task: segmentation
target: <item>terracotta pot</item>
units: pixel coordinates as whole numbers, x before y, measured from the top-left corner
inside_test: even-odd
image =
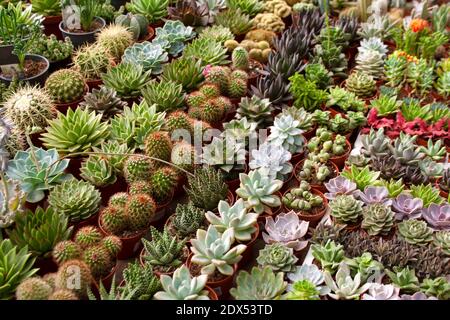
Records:
[[[80,179],[81,179],[80,173],[80,169],[85,158],[86,157],[77,156],[75,157],[71,157],[67,159],[70,159],[69,164],[66,171],[68,172],[66,173],[72,174],[75,178]]]
[[[436,189],[438,189],[440,192],[441,197],[446,198],[444,199],[448,199],[449,195],[449,193],[441,188],[440,185],[440,183],[442,179],[442,177],[438,177],[440,178],[436,179],[435,185]]]
[[[111,271],[107,276],[101,278],[100,280],[104,287],[108,290],[111,288],[112,282],[113,279],[117,269],[117,261],[116,264]],[[98,284],[99,286],[99,283]]]
[[[211,288],[209,286],[205,286],[205,288],[203,288],[209,292],[208,297],[209,295],[210,300],[218,300],[218,297],[215,291]]]
[[[305,138],[305,139],[309,140],[314,137],[316,132],[317,126],[318,125],[314,125],[310,130],[304,132],[303,135]]]
[[[296,164],[303,160],[305,157],[305,152],[303,151],[304,152],[294,154],[292,157],[290,161],[295,168]],[[305,143],[306,146],[307,142],[307,140]]]
[[[234,203],[235,198],[234,197],[233,193],[230,191],[228,191],[227,196],[227,202],[231,205],[235,204]]]
[[[320,196],[323,200],[323,209],[319,212],[313,215],[308,214],[304,214],[301,212],[296,212],[296,213],[299,217],[301,220],[308,221],[310,227],[314,227],[320,222],[327,211],[328,209],[328,201],[320,190],[313,188],[311,188],[311,192],[312,194]],[[293,210],[283,205],[284,212],[288,212]],[[284,195],[283,196],[287,194],[290,191],[286,191]]]
[[[260,228],[258,223],[255,223],[255,227],[256,229],[252,236],[251,240],[247,242],[242,242],[238,240],[237,239],[237,243],[241,244],[245,244],[247,247],[242,256],[243,256],[239,263],[238,262],[239,268],[244,268],[249,264],[251,263],[253,256],[252,258],[253,253],[253,249],[258,238],[260,233]]]
[[[53,33],[57,38],[59,40],[64,40],[64,39],[61,32],[59,28],[59,25],[62,20],[62,16],[45,16],[43,21],[44,31],[45,35],[49,36]]]
[[[346,161],[352,149],[352,147],[350,143],[347,138],[346,143],[346,150],[347,150],[343,155],[332,157],[330,159],[331,162],[335,164],[338,168],[338,169],[342,169],[345,165],[345,161]]]
[[[153,38],[155,34],[155,30],[152,26],[148,26],[147,31],[147,35],[143,38],[137,41],[139,43],[141,43],[147,41],[151,41]]]
[[[97,89],[103,84],[103,80],[101,79],[97,79],[99,80],[86,80],[86,82],[89,88],[89,92],[91,92],[93,89]]]
[[[299,172],[303,165],[304,160],[303,160],[299,162],[294,169],[294,175],[297,181],[300,182],[303,180],[297,175],[297,172]],[[310,184],[311,187],[321,192],[321,193],[328,192],[323,184],[320,185],[316,184]],[[340,171],[339,170],[339,169],[333,162],[329,161],[326,163],[334,169],[335,176],[332,177],[334,177],[338,176]]]
[[[58,270],[58,266],[51,256],[47,258],[37,257],[34,264],[34,267],[39,269],[37,273],[38,275],[43,276],[46,274],[55,272]]]
[[[58,111],[64,114],[66,114],[69,108],[73,110],[76,110],[78,106],[84,99],[84,95],[89,92],[89,87],[86,83],[85,88],[83,95],[80,99],[77,100],[69,103],[55,103],[55,105]]]
[[[148,232],[148,228],[141,231],[131,236],[125,237],[119,237],[122,242],[122,248],[116,257],[120,260],[125,260],[135,256],[140,250],[142,245],[141,242],[141,238]],[[101,218],[99,214],[98,219],[98,225],[100,229],[104,235],[111,235],[104,230],[101,223]]]
[[[124,178],[120,176],[118,176],[116,182],[113,184],[103,187],[99,188],[100,194],[101,192],[102,201],[102,205],[107,206],[108,204],[109,198],[113,195],[119,192],[126,192],[127,190],[127,184]]]
[[[29,210],[34,212],[39,207],[43,208],[44,210],[47,206],[46,199],[48,195],[48,191],[44,191],[45,193],[45,194],[44,198],[40,201],[36,203],[25,202],[25,208]]]
[[[89,226],[97,226],[98,216],[99,218],[99,214],[97,211],[97,213],[86,219],[78,222],[69,222],[69,226],[73,226],[72,236],[74,236],[78,230],[84,227]]]

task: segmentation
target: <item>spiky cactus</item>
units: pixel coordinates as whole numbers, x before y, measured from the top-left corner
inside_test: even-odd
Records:
[[[137,195],[130,195],[126,208],[126,213],[129,225],[129,229],[132,231],[141,231],[145,229],[149,226],[151,219],[154,215],[156,210],[156,206],[154,200],[149,196],[141,194]]]
[[[61,69],[51,74],[46,81],[45,85],[45,89],[49,92],[53,99],[56,103],[70,103],[79,100],[83,96],[85,89],[86,84],[83,77],[81,73],[74,70],[68,69]]]
[[[128,158],[124,165],[124,176],[128,183],[136,181],[147,180],[150,178],[151,174],[154,170],[154,164],[149,158],[137,155],[135,155]]]
[[[247,91],[247,83],[245,80],[239,79],[232,79],[231,81],[230,79],[229,89],[229,93],[230,97],[234,98],[238,98],[243,97],[246,95]]]
[[[80,258],[82,254],[82,250],[81,246],[73,241],[68,240],[66,241],[62,241],[57,244],[56,245],[53,249],[52,255],[55,261],[59,264],[61,264],[67,261]]]
[[[146,155],[153,158],[160,159],[166,161],[170,161],[170,159],[172,148],[172,142],[167,132],[157,131],[149,134],[145,140],[145,151]],[[159,167],[163,165],[163,163],[155,160],[154,165],[155,167]]]
[[[20,132],[28,134],[44,130],[47,124],[47,119],[51,119],[55,117],[56,111],[53,105],[51,96],[43,89],[27,85],[19,89],[4,102],[2,110],[2,115],[11,121],[16,129]]]
[[[219,87],[222,95],[226,95],[228,91],[228,87],[230,74],[231,72],[229,68],[228,67],[220,66],[214,66],[208,69],[207,69],[205,78],[207,82],[215,85]]]
[[[59,268],[56,277],[55,282],[56,288],[60,289],[73,290],[74,294],[75,292],[79,298],[84,298],[86,295],[87,289],[92,282],[92,277],[90,269],[88,265],[84,262],[80,260],[69,260],[62,264]]]
[[[201,106],[206,100],[206,98],[204,94],[199,91],[195,91],[186,96],[186,101],[187,105],[191,108],[197,108]]]
[[[185,130],[189,132],[193,131],[191,119],[185,112],[181,111],[176,111],[170,114],[169,114],[165,120],[165,126],[169,133],[172,133],[177,130]]]
[[[191,173],[194,169],[196,164],[196,152],[194,147],[190,144],[186,142],[182,141],[175,144],[172,150],[171,159],[171,163]]]
[[[246,49],[242,47],[238,47],[233,50],[232,55],[232,63],[234,68],[236,69],[247,70],[249,67],[249,57],[248,53]]]
[[[73,291],[65,289],[58,289],[49,296],[48,300],[79,300],[77,296]]]
[[[16,292],[16,296],[17,300],[47,300],[52,292],[52,287],[45,281],[41,278],[37,277],[32,277],[34,278],[29,278],[25,280],[17,287]]]
[[[152,195],[152,189],[153,191],[152,185],[149,181],[141,180],[143,181],[138,181],[134,182],[129,185],[129,194],[133,195],[140,194]]]
[[[108,50],[111,55],[118,61],[120,60],[126,48],[128,48],[133,42],[133,34],[126,27],[121,25],[111,24],[105,28],[100,31],[97,35],[97,43],[101,46]]]
[[[128,201],[128,197],[129,195],[125,192],[118,192],[111,196],[108,202],[108,206],[116,206],[114,207],[125,209],[126,204]]]
[[[115,258],[122,248],[122,241],[116,236],[111,235],[103,238],[101,242],[101,246],[102,244],[106,249],[110,255],[111,257]]]
[[[221,93],[221,91],[217,85],[211,83],[207,83],[207,84],[202,85],[199,90],[200,93],[203,94],[206,99],[219,97]]]
[[[102,239],[102,235],[100,231],[97,227],[91,226],[87,226],[80,229],[79,229],[75,235],[74,240],[80,247],[84,249],[91,246],[98,244],[101,240]]]
[[[88,265],[91,271],[92,276],[96,279],[100,279],[102,277],[107,275],[111,270],[114,264],[114,262],[109,252],[105,247],[101,245],[89,247],[84,251],[83,256],[84,262]]]
[[[100,214],[100,221],[101,225],[106,232],[116,235],[121,235],[123,231],[127,228],[128,219],[125,212],[124,208],[117,207],[113,205],[109,205],[109,206],[103,209]],[[128,200],[128,195],[127,198]]]
[[[106,48],[95,43],[85,45],[76,51],[73,57],[73,69],[77,71],[87,80],[97,80],[101,79],[102,75],[108,72],[114,62],[114,60],[107,48]]]
[[[170,196],[174,189],[177,183],[178,176],[175,170],[171,167],[163,167],[155,171],[150,180],[152,188],[152,195],[156,201],[164,201]]]

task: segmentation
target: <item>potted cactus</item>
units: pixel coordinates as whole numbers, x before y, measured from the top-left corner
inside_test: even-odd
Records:
[[[43,16],[43,20],[44,32],[47,36],[53,35],[60,40],[64,39],[63,38],[58,26],[62,20],[61,9],[61,0],[32,0],[31,3],[32,11]]]
[[[148,19],[144,15],[140,14],[135,14],[128,12],[127,14],[123,14],[116,17],[115,22],[117,24],[128,28],[132,32],[134,41],[138,42],[151,41],[153,37],[155,32],[153,28],[149,24]]]

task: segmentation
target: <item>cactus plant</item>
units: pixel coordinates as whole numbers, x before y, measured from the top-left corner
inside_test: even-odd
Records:
[[[163,167],[156,170],[151,176],[150,181],[151,187],[151,191],[152,195],[156,201],[160,202],[166,200],[170,197],[176,186],[178,180],[178,176],[175,170],[171,167]]]
[[[145,140],[145,148],[144,150],[146,155],[153,158],[160,159],[166,161],[170,161],[171,154],[173,145],[167,132],[158,131],[149,134]],[[153,161],[154,167],[160,167],[163,163],[157,161]]]
[[[128,202],[126,206],[126,214],[128,222],[129,227],[131,231],[141,231],[146,229],[150,223],[151,219],[154,215],[156,211],[156,206],[154,201],[151,197],[146,195],[141,194],[139,195],[134,195],[130,196]]]
[[[45,281],[41,278],[37,277],[33,277],[27,279],[20,283],[16,290],[16,296],[17,300],[47,300],[51,293],[52,293],[52,289],[50,285]]]
[[[80,245],[72,241],[68,240],[66,241],[62,241],[56,244],[53,249],[52,254],[53,259],[57,262],[58,265],[60,265],[67,261],[76,259],[80,259],[82,254],[82,249]]]
[[[108,250],[104,246],[100,245],[95,245],[97,246],[92,246],[85,249],[83,253],[83,260],[89,267],[92,275],[95,279],[99,279],[109,274],[113,267],[115,262],[112,258]]]
[[[79,300],[77,296],[73,291],[65,289],[58,289],[52,293],[49,297],[48,300]]]
[[[119,24],[111,24],[105,28],[100,31],[96,36],[98,44],[102,47],[106,49],[109,53],[116,61],[120,60],[126,48],[128,48],[133,42],[133,36],[135,35],[124,26]]]
[[[92,246],[99,244],[102,238],[102,234],[100,230],[96,227],[92,226],[85,226],[87,227],[83,227],[77,231],[74,237],[74,241],[82,248],[85,249]]]
[[[116,235],[120,235],[127,229],[128,225],[128,220],[124,209],[113,205],[109,205],[109,206],[103,209],[100,213],[100,222],[103,229],[110,234]]]
[[[56,277],[55,282],[57,289],[65,289],[72,290],[76,293],[79,298],[83,298],[86,296],[87,288],[91,285],[92,279],[91,271],[88,265],[84,262],[80,260],[69,260],[62,264],[59,268]]]
[[[126,160],[124,164],[124,176],[128,183],[144,180],[149,180],[154,169],[154,162],[150,159],[146,157],[137,155],[133,155]]]
[[[73,69],[79,72],[83,77],[85,79],[89,81],[101,79],[101,75],[107,72],[113,63],[114,60],[110,53],[108,49],[96,43],[94,44],[86,45],[78,49],[75,53],[73,57],[73,61],[74,65]]]
[[[45,88],[56,103],[64,104],[65,103],[70,103],[78,100],[82,97],[85,92],[85,88],[86,84],[82,74],[77,71],[69,69],[61,69],[51,74],[47,79],[45,83]]]
[[[232,55],[232,63],[234,68],[236,69],[247,70],[249,67],[249,58],[247,50],[242,47],[238,47],[233,50]]]
[[[71,179],[53,188],[48,197],[49,204],[55,211],[68,217],[70,222],[78,222],[86,219],[96,214],[99,208],[101,200],[100,193],[95,187],[86,182],[79,180]]]

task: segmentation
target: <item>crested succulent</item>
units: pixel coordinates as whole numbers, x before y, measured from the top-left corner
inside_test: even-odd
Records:
[[[85,95],[84,100],[79,106],[86,109],[90,111],[94,111],[102,115],[102,120],[107,120],[118,113],[120,113],[127,104],[127,103],[117,96],[117,92],[113,89],[102,85],[99,89],[94,89],[90,92]]]
[[[266,243],[270,244],[277,243],[281,243],[289,248],[291,248],[295,251],[300,251],[306,247],[308,242],[304,238],[308,230],[309,223],[305,221],[301,221],[296,213],[292,211],[280,214],[276,218],[270,217],[266,217],[265,230],[268,233],[263,233],[263,238]]]
[[[244,244],[239,244],[232,246],[235,238],[233,229],[226,230],[223,234],[219,233],[213,225],[210,225],[207,230],[198,229],[196,238],[191,240],[192,245],[191,250],[193,254],[191,261],[195,264],[202,266],[201,273],[207,275],[212,275],[217,271],[221,274],[227,276],[233,275],[234,271],[234,264],[238,263],[242,258],[241,254],[248,248]]]
[[[220,200],[225,200],[227,196],[228,188],[223,179],[223,175],[219,171],[209,167],[201,167],[203,168],[196,169],[193,176],[188,176],[188,186],[183,187],[194,205],[199,208],[207,210],[212,210],[216,208]]]
[[[49,121],[49,127],[47,127],[47,132],[43,134],[41,139],[47,148],[55,148],[60,152],[65,154],[69,153],[90,151],[93,147],[97,146],[109,136],[108,128],[108,124],[101,121],[101,115],[95,115],[95,112],[88,113],[90,112],[79,108],[74,111],[71,109],[68,110],[66,115],[59,113],[57,118]]]
[[[405,194],[401,194],[392,202],[392,209],[395,213],[395,217],[397,220],[412,219],[419,219],[422,214],[423,201],[418,198],[413,198],[412,196]]]
[[[372,97],[376,90],[376,83],[372,76],[368,74],[359,71],[355,71],[349,76],[345,83],[346,89],[351,92],[355,93],[358,97],[365,98]]]
[[[398,232],[402,239],[409,243],[421,246],[426,244],[432,241],[433,230],[427,226],[426,222],[412,219],[413,220],[406,220],[398,224]]]
[[[15,91],[9,98],[4,101],[2,111],[2,116],[7,119],[9,119],[17,130],[27,134],[44,131],[47,120],[54,118],[56,112],[51,97],[48,92],[43,89],[27,85]]]
[[[330,202],[331,215],[340,222],[345,224],[348,223],[356,223],[359,219],[362,213],[362,208],[363,202],[357,200],[351,195],[340,195]]]
[[[52,289],[50,285],[40,277],[33,277],[27,279],[20,283],[16,290],[16,296],[17,300],[47,300],[52,292]]]
[[[120,24],[111,24],[103,29],[96,35],[97,39],[97,44],[106,49],[109,53],[116,61],[120,60],[126,49],[133,43],[133,39],[134,35],[128,28]]]
[[[316,260],[320,262],[322,268],[334,274],[338,268],[340,263],[344,260],[344,252],[342,244],[338,244],[332,240],[328,240],[324,245],[317,244],[313,244],[311,247],[313,256]]]
[[[284,274],[283,272],[275,272],[268,266],[263,268],[253,267],[250,273],[246,271],[240,271],[236,279],[236,287],[230,290],[230,294],[237,300],[269,300],[278,299],[284,291],[286,287],[286,282],[283,280]]]
[[[86,219],[97,213],[101,202],[100,192],[93,186],[87,182],[82,181],[80,180],[72,179],[63,182],[63,183],[54,187],[51,191],[48,197],[49,204],[55,211],[68,217],[70,222],[78,222]]]
[[[286,247],[284,244],[280,243],[269,244],[271,245],[266,244],[264,248],[260,250],[257,259],[258,264],[263,268],[269,266],[273,271],[290,272],[295,271],[295,265],[298,259],[294,254],[293,248]]]
[[[187,258],[184,251],[186,242],[185,240],[178,240],[176,236],[171,236],[167,228],[160,232],[153,227],[150,227],[151,237],[151,241],[146,240],[145,238],[141,240],[144,246],[143,260],[147,262],[156,269],[162,272],[169,272],[177,268],[183,263],[183,259]]]
[[[450,230],[450,204],[438,205],[433,203],[427,208],[422,208],[422,216],[427,222],[434,230]]]
[[[143,66],[139,64],[129,63],[123,62],[114,67],[109,69],[107,73],[102,75],[102,79],[105,86],[114,89],[120,97],[125,98],[135,97],[140,95],[140,92],[149,80],[150,72],[145,70]]]
[[[173,277],[166,275],[161,275],[161,284],[164,291],[155,292],[154,299],[159,300],[209,300],[208,291],[204,290],[208,277],[204,274],[196,277],[192,277],[187,267],[183,265],[174,272]]]
[[[36,203],[42,200],[45,196],[44,192],[52,187],[70,178],[70,176],[64,173],[69,163],[69,159],[65,159],[58,162],[59,156],[55,148],[47,151],[41,148],[32,147],[26,151],[21,151],[17,152],[14,158],[8,162],[8,167],[6,173],[7,177],[12,180],[17,181],[22,191],[26,193],[27,201],[32,203]]]
[[[86,45],[78,49],[73,56],[74,70],[78,71],[82,75],[84,79],[89,80],[97,80],[101,79],[101,75],[107,72],[113,63],[114,60],[110,53],[110,51],[105,47],[96,43]]]
[[[389,207],[384,204],[380,203],[373,203],[363,208],[363,213],[362,211],[363,218],[361,227],[366,230],[369,235],[373,236],[380,235],[384,235],[388,234],[391,230],[394,224],[394,214]]]
[[[205,211],[196,207],[191,203],[186,204],[178,204],[176,208],[175,213],[172,218],[171,223],[175,233],[182,238],[195,234],[197,230],[201,228],[205,223]]]
[[[69,103],[79,100],[83,96],[85,89],[86,84],[82,74],[76,70],[66,69],[61,69],[51,74],[47,79],[45,83],[45,88],[55,102],[60,104]]]
[[[37,257],[46,258],[50,256],[53,248],[60,241],[68,240],[73,229],[68,227],[68,221],[67,217],[61,215],[50,207],[45,210],[40,207],[38,207],[35,212],[29,211],[17,214],[15,220],[15,227],[7,232],[8,236],[13,243],[19,247],[23,247],[27,246],[29,251],[32,255]]]

